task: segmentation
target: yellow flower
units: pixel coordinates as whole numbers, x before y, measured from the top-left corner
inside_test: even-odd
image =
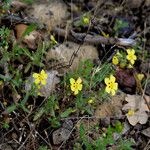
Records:
[[[135,50],[133,49],[127,49],[127,54],[129,55],[126,56],[127,60],[129,60],[132,65],[136,62],[135,61],[137,58],[135,54]]]
[[[71,89],[74,93],[74,95],[77,95],[79,92],[80,91],[82,90],[82,83],[81,85],[82,81],[80,77],[75,81],[73,78],[70,78],[70,85]]]
[[[105,90],[107,93],[111,93],[112,96],[115,95],[116,92],[118,88],[118,83],[114,82],[116,81],[116,78],[112,75],[110,75],[110,78],[105,78],[105,82],[106,86]]]
[[[117,56],[113,56],[112,62],[115,66],[116,65],[119,63],[118,57],[117,59]]]
[[[83,19],[83,23],[87,25],[87,23],[88,25],[90,21],[88,17],[84,16]]]
[[[133,65],[129,64],[127,67],[130,69],[133,68]]]
[[[94,100],[93,99],[89,99],[88,102],[88,104],[90,104],[94,103]]]
[[[131,109],[129,110],[128,111],[127,115],[129,116],[133,116],[135,113],[135,111]]]
[[[144,77],[144,74],[137,74],[137,76],[138,80],[142,81]]]
[[[34,82],[36,85],[41,83],[42,85],[46,85],[46,81],[48,77],[48,76],[43,69],[39,74],[37,73],[35,73],[33,74]]]
[[[53,44],[57,44],[59,42],[56,41],[54,36],[52,34],[50,37],[50,41],[51,40]]]

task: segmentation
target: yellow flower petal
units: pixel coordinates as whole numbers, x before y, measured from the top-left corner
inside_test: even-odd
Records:
[[[133,65],[129,64],[128,67],[129,69],[133,68]]]
[[[111,89],[111,95],[114,96],[116,92],[114,91],[116,90]]]
[[[127,53],[129,54],[131,50],[129,49],[127,49]]]
[[[33,78],[38,78],[39,76],[39,74],[35,73],[33,73]]]
[[[137,74],[137,77],[141,82],[144,77],[144,74]]]
[[[106,86],[105,91],[108,93],[110,93],[111,89],[110,87]]]
[[[110,75],[110,80],[111,82],[115,82],[116,78],[112,75]]]
[[[82,84],[79,84],[78,86],[78,90],[81,91],[82,89]]]
[[[43,69],[40,74],[42,78],[43,78],[47,79],[48,75],[47,74]]]
[[[130,60],[130,62],[132,65],[136,62],[134,60]]]
[[[112,63],[115,65],[117,65],[119,62],[118,58],[115,56],[114,56],[112,60]]]
[[[44,85],[46,85],[46,80],[41,80],[41,84]]]
[[[36,78],[34,82],[35,84],[39,84],[40,82],[39,78]]]
[[[74,93],[74,95],[77,95],[79,93],[78,90],[75,90]]]
[[[136,55],[133,55],[133,59],[136,60],[137,59]]]
[[[74,85],[71,85],[71,90],[73,91],[77,90],[76,89]]]
[[[82,81],[80,77],[79,77],[76,82],[78,84],[82,83]]]
[[[134,55],[135,54],[135,50],[133,49],[131,49],[131,54]]]
[[[113,85],[113,89],[116,90],[118,89],[118,83],[114,83]]]
[[[110,83],[110,79],[109,78],[105,78],[104,83],[105,81],[106,86],[107,85]]]
[[[94,101],[95,100],[92,99],[88,100],[88,104],[92,104]]]
[[[75,82],[76,81],[72,78],[70,78],[70,84],[74,84]]]

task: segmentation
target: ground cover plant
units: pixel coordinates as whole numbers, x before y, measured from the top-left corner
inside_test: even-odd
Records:
[[[126,0],[122,1],[110,0],[106,1],[100,0],[79,0],[75,1],[65,0],[46,0],[42,1],[38,0],[2,0],[0,3],[0,149],[11,150],[15,149],[34,150],[146,150],[150,149],[150,77],[149,73],[150,43],[149,32],[150,34],[150,0],[145,0],[138,1],[134,0]]]

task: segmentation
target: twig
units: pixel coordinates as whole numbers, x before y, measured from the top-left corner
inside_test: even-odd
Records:
[[[46,141],[38,132],[38,131],[35,130],[35,133],[48,145],[52,150],[52,148],[51,144]]]
[[[25,140],[18,149],[19,150],[23,149],[22,148],[29,138],[30,137],[33,130],[32,130],[26,138]]]
[[[66,36],[66,31],[63,29],[56,27],[55,27],[53,31],[54,32],[59,35],[65,37],[65,35],[67,39],[75,41],[73,40],[76,40],[82,42],[84,41],[85,43],[94,44],[105,44],[109,45],[107,44],[122,46],[132,46],[136,45],[136,41],[134,39],[126,38],[112,38],[114,37],[106,38],[104,37],[99,35],[98,37],[96,34],[96,36],[85,33],[76,33],[72,30],[68,31]]]

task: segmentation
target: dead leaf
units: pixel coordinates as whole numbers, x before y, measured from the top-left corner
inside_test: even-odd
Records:
[[[131,115],[127,114],[127,118],[130,124],[134,126],[138,123],[143,124],[145,124],[146,123],[148,119],[148,115],[147,112],[149,112],[148,106],[145,104],[145,100],[141,97],[143,96],[137,95],[127,95],[127,97],[125,99],[128,103],[124,105],[125,106],[121,109],[128,112],[129,110],[133,110],[134,112],[135,113]],[[150,97],[148,96],[144,96],[148,99],[146,100],[150,102]]]
[[[29,35],[26,35],[24,38],[23,35],[24,33],[29,26],[28,26],[24,24],[19,24],[15,26],[17,40],[21,40],[19,39],[23,38],[22,41],[23,39],[23,43],[27,44],[28,48],[32,49],[36,49],[40,40],[41,40],[41,34],[37,31],[35,31],[35,30],[29,33]]]
[[[31,49],[36,49],[38,46],[39,41],[41,40],[41,36],[39,32],[35,31],[32,31],[30,34],[25,36],[23,42],[27,44],[27,46]]]
[[[27,28],[28,26],[24,24],[19,24],[15,26],[16,33],[17,39],[18,41],[20,39]]]
[[[131,93],[135,92],[136,88],[136,83],[132,70],[126,69],[128,70],[118,68],[116,71],[116,72],[115,76],[120,88],[125,92],[127,93]]]
[[[125,97],[125,93],[121,92],[119,95],[115,95],[110,102],[106,102],[101,105],[98,106],[96,110],[94,115],[97,117],[102,118],[114,116],[117,116],[121,113],[122,103]]]

